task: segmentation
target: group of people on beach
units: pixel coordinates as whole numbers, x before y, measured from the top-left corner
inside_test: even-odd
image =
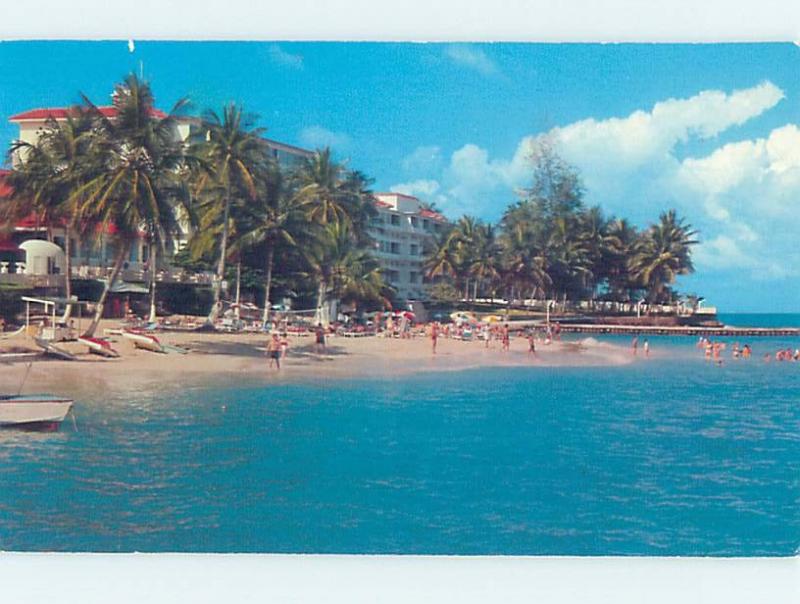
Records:
[[[447,324],[442,325],[438,322],[429,323],[428,331],[431,341],[432,353],[436,355],[439,338],[451,338],[461,340],[472,340],[472,327]],[[507,352],[510,348],[512,334],[508,323],[502,324],[484,324],[478,332],[477,337],[483,340],[486,348],[492,347],[494,341],[500,342],[500,351]],[[536,356],[536,344],[537,338],[547,346],[555,339],[560,339],[560,328],[556,323],[541,329],[531,328],[523,331],[523,336],[528,340],[528,354]]]

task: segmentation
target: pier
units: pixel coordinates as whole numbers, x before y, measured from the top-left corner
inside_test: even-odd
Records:
[[[647,335],[670,335],[730,337],[739,337],[800,336],[800,328],[778,327],[741,327],[721,326],[717,327],[699,326],[654,326],[632,325],[590,324],[580,324],[563,323],[559,325],[563,333],[610,334]]]

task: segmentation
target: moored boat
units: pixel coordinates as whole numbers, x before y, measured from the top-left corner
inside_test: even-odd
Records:
[[[119,357],[119,353],[111,347],[111,345],[108,341],[103,339],[85,336],[81,336],[77,338],[79,342],[87,346],[92,353],[111,358],[115,358]]]
[[[16,395],[0,395],[0,427],[38,428],[47,429],[55,429],[63,421],[70,410],[74,401],[68,398],[49,394],[18,394]]]
[[[147,350],[154,352],[162,353],[166,352],[164,348],[156,336],[148,334],[127,330],[123,332],[123,336],[131,341],[136,348]]]

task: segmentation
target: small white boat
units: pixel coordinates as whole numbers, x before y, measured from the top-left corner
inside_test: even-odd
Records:
[[[109,358],[115,358],[119,357],[119,353],[111,347],[111,345],[108,341],[98,338],[83,336],[78,337],[79,342],[89,347],[90,352]]]
[[[22,394],[18,395],[0,395],[0,427],[44,428],[54,429],[63,421],[70,410],[74,401],[70,399],[49,394]]]
[[[165,353],[166,351],[156,336],[139,332],[135,332],[127,330],[123,332],[123,336],[132,342],[136,348],[152,351],[152,352]]]

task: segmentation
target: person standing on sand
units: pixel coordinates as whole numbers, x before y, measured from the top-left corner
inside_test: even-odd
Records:
[[[634,336],[632,340],[632,345],[631,343],[632,348],[632,352],[634,356],[636,356],[638,351],[638,336]]]
[[[437,343],[439,332],[439,327],[438,322],[433,322],[431,330],[432,354],[436,354]]]
[[[503,326],[502,337],[502,347],[503,351],[508,351],[510,347],[510,336],[509,327],[507,323]]]
[[[273,363],[279,371],[280,370],[281,348],[281,342],[277,333],[274,333],[267,346],[267,352],[269,359],[269,368],[273,368]]]
[[[315,350],[318,354],[325,352],[325,331],[321,323],[318,323],[315,329]]]
[[[535,341],[535,330],[531,330],[528,335],[529,347],[529,354],[531,354],[535,357],[536,356]]]

